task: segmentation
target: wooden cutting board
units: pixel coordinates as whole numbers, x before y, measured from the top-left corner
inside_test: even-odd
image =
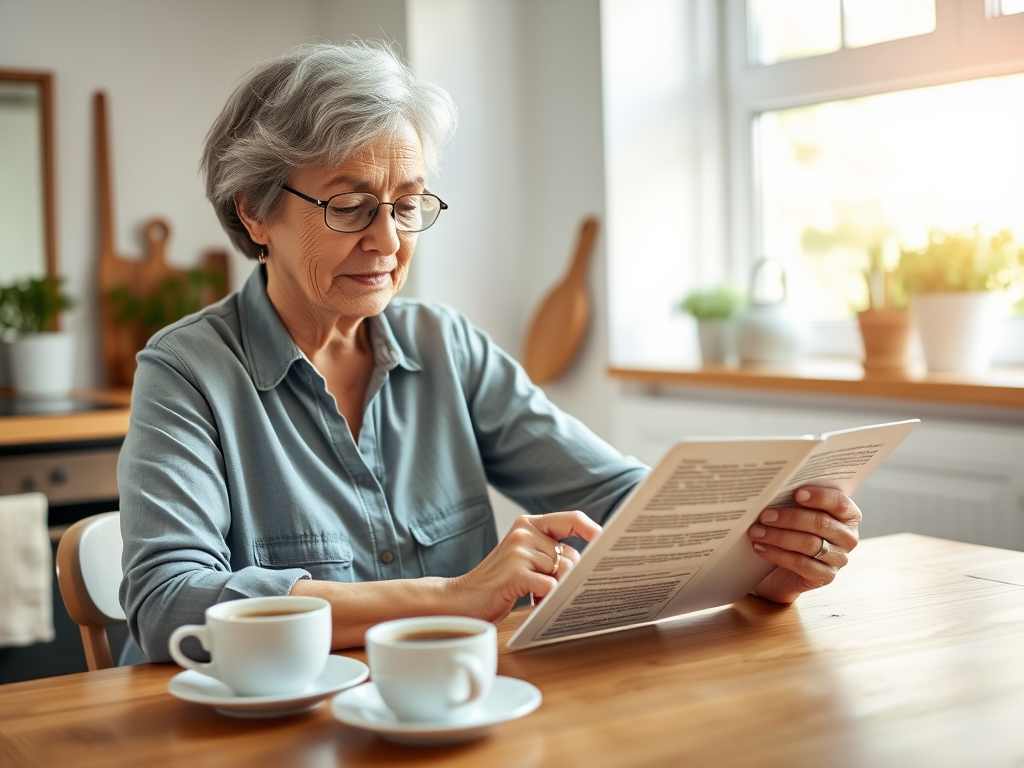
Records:
[[[587,273],[598,231],[597,217],[587,217],[582,222],[574,254],[567,275],[544,298],[535,312],[527,332],[523,356],[523,366],[534,382],[541,385],[559,377],[578,352],[590,320],[590,301],[586,283]]]

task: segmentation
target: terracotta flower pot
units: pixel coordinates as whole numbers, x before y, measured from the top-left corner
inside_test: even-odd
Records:
[[[905,309],[886,308],[869,310],[860,313],[858,317],[865,353],[863,366],[866,373],[885,373],[904,374],[910,371],[910,343],[913,326],[910,312]]]

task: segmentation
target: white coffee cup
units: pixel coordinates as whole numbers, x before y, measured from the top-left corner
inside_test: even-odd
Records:
[[[400,720],[408,722],[457,722],[471,719],[490,690],[497,671],[497,640],[494,624],[477,619],[454,616],[434,616],[395,620],[372,626],[365,635],[371,678],[385,703]]]
[[[234,600],[214,605],[205,611],[205,625],[185,625],[172,632],[169,643],[171,656],[179,665],[217,679],[239,696],[273,696],[297,693],[308,687],[323,672],[330,650],[332,635],[331,605],[324,599],[304,596],[282,596]],[[210,663],[197,662],[183,655],[180,648],[182,640],[193,635],[211,655]]]

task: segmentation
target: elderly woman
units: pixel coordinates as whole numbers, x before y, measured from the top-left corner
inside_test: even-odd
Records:
[[[418,79],[383,46],[309,46],[259,66],[241,81],[208,135],[202,162],[209,197],[235,246],[260,264],[238,293],[159,332],[138,356],[130,425],[119,463],[124,577],[120,594],[132,634],[150,660],[168,660],[168,636],[180,624],[202,622],[204,608],[226,599],[287,594],[320,595],[333,605],[335,647],[361,646],[366,628],[386,619],[427,614],[459,614],[499,621],[523,595],[546,595],[580,557],[566,545],[561,567],[553,566],[558,540],[596,537],[602,522],[644,477],[648,468],[619,453],[550,403],[514,360],[459,314],[444,306],[395,297],[407,276],[417,240],[448,206],[427,185],[455,126],[456,110],[445,92]],[[860,511],[838,492],[813,488],[800,492],[801,507],[766,511],[750,533],[755,549],[778,567],[757,589],[763,597],[784,602],[830,581],[856,543]],[[499,543],[488,498],[488,483],[534,514],[521,517]],[[825,560],[814,559],[826,537],[832,548]]]

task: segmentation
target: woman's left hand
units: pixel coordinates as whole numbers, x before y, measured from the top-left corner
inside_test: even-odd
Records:
[[[755,552],[777,566],[755,589],[757,595],[776,602],[791,603],[802,593],[831,583],[840,569],[847,564],[849,552],[857,545],[862,514],[856,504],[845,494],[835,489],[807,486],[796,491],[795,499],[800,506],[774,507],[763,510],[758,522],[748,530]]]

